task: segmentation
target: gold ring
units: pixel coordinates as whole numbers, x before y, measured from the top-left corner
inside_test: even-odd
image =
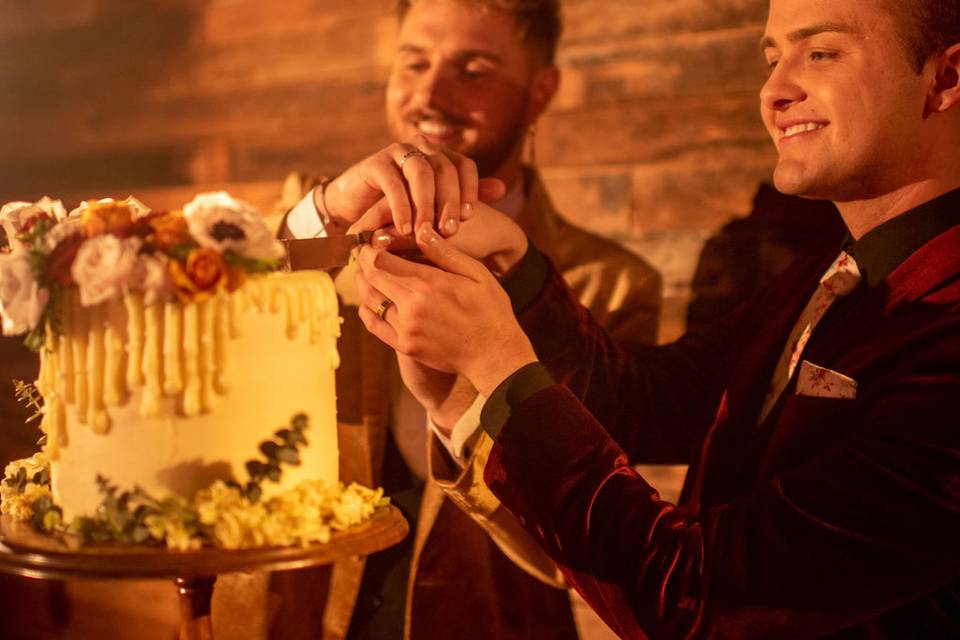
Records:
[[[390,307],[394,306],[394,302],[388,298],[384,298],[384,299],[377,308],[375,312],[378,317],[385,322],[385,316]]]
[[[414,157],[418,156],[427,159],[424,153],[418,149],[414,149],[407,152],[400,158],[399,163],[399,167],[402,169],[408,160]]]

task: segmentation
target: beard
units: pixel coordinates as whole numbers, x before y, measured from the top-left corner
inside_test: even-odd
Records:
[[[476,162],[480,178],[494,176],[508,159],[521,149],[525,142],[528,127],[525,117],[530,96],[527,92],[521,100],[507,111],[509,118],[504,119],[495,131],[487,130],[475,141],[462,144],[452,149],[464,155]],[[422,120],[431,120],[441,123],[446,123],[461,128],[468,129],[477,127],[471,121],[439,110],[414,108],[400,114],[388,114],[388,123],[392,133],[398,139],[407,139],[420,132],[414,124]]]
[[[480,178],[495,176],[502,165],[520,148],[524,145],[527,130],[527,126],[521,118],[517,118],[510,123],[509,129],[505,130],[498,138],[485,145],[476,147],[466,153],[477,165]]]

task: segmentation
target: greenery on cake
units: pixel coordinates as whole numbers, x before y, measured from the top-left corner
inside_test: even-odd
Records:
[[[179,496],[169,496],[159,499],[137,487],[124,491],[100,475],[96,480],[103,498],[95,514],[76,518],[65,527],[60,508],[54,504],[51,489],[49,461],[44,453],[10,463],[0,484],[0,512],[29,523],[37,530],[49,533],[74,533],[84,542],[111,542],[160,545],[179,550],[195,550],[206,545],[232,549],[272,546],[305,545],[328,542],[332,532],[346,529],[369,518],[377,508],[388,504],[381,488],[373,490],[354,483],[347,487],[340,483],[334,486],[323,481],[304,481],[294,488],[264,499],[262,485],[264,481],[279,482],[284,466],[300,464],[299,447],[307,444],[305,433],[309,425],[307,416],[298,413],[287,426],[278,430],[258,447],[264,457],[246,462],[249,479],[246,483],[217,481],[190,500]]]
[[[0,312],[3,335],[27,334],[26,343],[37,351],[44,345],[48,326],[55,334],[59,327],[55,301],[68,289],[77,289],[81,305],[89,308],[134,292],[141,292],[147,305],[176,298],[184,302],[203,301],[221,290],[234,291],[249,274],[278,269],[285,251],[254,208],[221,192],[199,194],[181,210],[153,211],[135,199],[87,201],[68,213],[60,202],[46,197],[34,203],[12,202],[0,208]]]
[[[32,412],[25,422],[29,423],[42,417],[43,413],[43,402],[42,397],[34,384],[19,380],[14,380],[15,398],[19,402]]]

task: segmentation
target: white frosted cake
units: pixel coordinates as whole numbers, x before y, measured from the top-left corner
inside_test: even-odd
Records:
[[[273,490],[289,488],[306,479],[338,480],[334,372],[338,364],[336,341],[339,330],[336,296],[330,278],[323,272],[274,273],[250,278],[236,291],[185,304],[178,301],[145,305],[142,295],[134,294],[90,308],[81,307],[76,295],[65,295],[60,307],[61,328],[41,352],[41,368],[37,386],[45,401],[43,424],[51,470],[53,497],[67,519],[93,512],[101,501],[95,477],[100,474],[121,487],[139,486],[155,496],[172,492],[189,498],[215,480],[244,479],[246,461],[258,456],[258,445],[298,413],[309,415],[310,423],[299,466],[287,468]]]
[[[28,333],[27,343],[40,351],[41,371],[34,386],[20,385],[20,395],[42,415],[43,452],[8,465],[0,493],[2,510],[51,532],[72,521],[83,535],[99,540],[148,541],[187,549],[209,543],[232,547],[315,542],[370,515],[381,494],[362,487],[339,487],[334,371],[339,363],[336,345],[340,324],[332,279],[324,272],[278,272],[284,250],[253,209],[221,192],[198,196],[181,211],[153,212],[135,200],[87,202],[68,214],[58,202],[12,203],[0,210],[6,245],[0,253],[0,314],[4,334]]]

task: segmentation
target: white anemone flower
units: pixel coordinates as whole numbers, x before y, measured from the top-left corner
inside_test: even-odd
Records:
[[[222,253],[228,249],[243,257],[258,260],[273,260],[281,258],[284,254],[283,246],[274,236],[258,212],[249,204],[233,198],[224,191],[198,194],[183,210],[191,236],[202,246],[212,248]]]

